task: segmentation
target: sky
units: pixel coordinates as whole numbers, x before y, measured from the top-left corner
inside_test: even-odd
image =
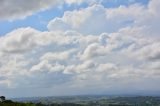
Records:
[[[160,37],[160,16],[159,12],[160,8],[160,0],[26,0],[1,0],[0,3],[0,95],[3,95],[7,97],[23,97],[52,96],[75,95],[156,95],[160,95],[160,41],[159,43]]]

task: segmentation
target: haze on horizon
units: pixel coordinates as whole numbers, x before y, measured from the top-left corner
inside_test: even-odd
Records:
[[[0,94],[9,97],[55,96],[72,95],[93,95],[97,94],[108,95],[160,95],[160,32],[160,0],[1,0],[0,3]]]

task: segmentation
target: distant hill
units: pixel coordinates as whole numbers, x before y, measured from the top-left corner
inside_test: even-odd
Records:
[[[70,96],[52,97],[46,97],[28,98],[14,99],[14,101],[23,102],[27,102],[27,103],[31,102],[36,104],[30,104],[26,106],[160,106],[160,97],[144,96],[131,97],[115,96],[102,96],[98,95],[100,96]],[[42,103],[42,104],[38,104],[38,103]],[[43,103],[45,105],[42,105]]]

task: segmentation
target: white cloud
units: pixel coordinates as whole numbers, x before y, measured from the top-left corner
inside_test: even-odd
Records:
[[[41,57],[41,60],[51,60],[52,61],[63,60],[61,61],[69,59],[69,55],[68,50],[67,52],[53,53],[49,52],[51,53],[46,53],[45,55]]]
[[[36,72],[34,73],[38,72],[39,74],[39,71],[43,73],[49,73],[53,72],[62,71],[64,70],[64,66],[57,64],[51,63],[48,61],[44,61],[46,60],[42,61],[38,64],[33,66],[30,71],[32,72]]]
[[[93,61],[85,61],[85,62],[77,65],[73,65],[66,67],[66,70],[65,68],[64,73],[68,74],[77,73],[85,72],[90,71],[95,68],[96,64],[95,65]]]
[[[48,25],[48,29],[54,31],[59,30],[57,31],[75,30],[81,33],[86,34],[100,34],[104,32],[109,32],[107,33],[115,32],[122,28],[135,23],[137,18],[142,17],[145,13],[145,7],[138,4],[135,4],[128,7],[124,6],[121,6],[117,8],[114,8],[108,9],[99,4],[95,4],[90,7],[88,7],[84,9],[76,10],[72,11],[68,11],[64,13],[63,17],[59,18],[56,18],[50,21]],[[133,11],[135,12],[130,12]]]
[[[0,86],[4,86],[10,88],[15,88],[28,87],[32,88],[37,87],[43,88],[47,87],[50,88],[56,88],[63,91],[65,88],[70,90],[79,90],[83,92],[93,93],[95,91],[114,92],[118,87],[120,92],[126,91],[127,92],[132,91],[134,92],[143,90],[148,91],[155,91],[160,89],[159,83],[160,75],[158,71],[159,69],[160,46],[159,41],[159,31],[153,28],[157,25],[155,22],[159,23],[158,17],[159,17],[157,9],[150,5],[156,5],[160,4],[154,0],[151,0],[149,6],[145,7],[142,5],[132,5],[128,7],[120,7],[112,9],[107,9],[100,5],[95,5],[81,10],[66,12],[62,18],[53,19],[48,26],[51,31],[46,31],[44,32],[38,31],[32,28],[23,28],[17,29],[0,38],[0,80]],[[146,35],[148,31],[147,28],[150,28],[150,33]],[[145,17],[141,16],[145,14]],[[131,23],[127,21],[133,21]],[[150,15],[154,13],[151,17]],[[112,29],[114,27],[117,29]],[[127,22],[127,24],[123,24]],[[154,32],[152,36],[152,32]]]
[[[135,54],[134,54],[136,58],[138,56],[139,59],[149,60],[153,60],[151,61],[156,60],[160,60],[160,43],[156,42],[158,43],[154,43],[143,47],[139,50],[137,52],[135,49]]]
[[[63,0],[68,4],[75,4],[88,3],[89,5],[98,4],[96,3],[100,3],[104,0]]]
[[[109,21],[106,21],[106,11],[104,7],[100,5],[94,5],[91,7],[89,7],[85,9],[72,11],[65,12],[63,17],[62,18],[54,19],[48,23],[48,29],[53,31],[58,30],[63,31],[70,30],[74,30],[84,34],[99,34],[104,31],[106,31],[107,28],[112,27],[109,25],[108,27],[107,22]],[[104,21],[101,21],[102,20]]]
[[[73,3],[77,4],[81,4],[81,3],[85,1],[83,0],[65,0],[66,3],[71,4],[75,4]]]
[[[1,46],[0,48],[1,52],[5,52],[5,53],[9,52],[16,53],[21,52],[25,52],[33,49],[36,45],[35,38],[33,37],[37,35],[41,32],[35,30],[31,28],[21,28],[19,29],[18,29],[10,33],[9,33],[5,36],[0,38]]]

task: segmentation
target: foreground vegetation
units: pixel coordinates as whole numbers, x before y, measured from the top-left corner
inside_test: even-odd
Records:
[[[30,103],[24,103],[14,102],[10,100],[5,100],[7,101],[0,102],[0,106],[36,106],[36,104]]]
[[[82,106],[84,105],[70,103],[65,103],[59,104],[55,103],[53,104],[47,105],[40,103],[23,103],[17,102],[7,101],[3,101],[5,102],[0,102],[0,106]]]

